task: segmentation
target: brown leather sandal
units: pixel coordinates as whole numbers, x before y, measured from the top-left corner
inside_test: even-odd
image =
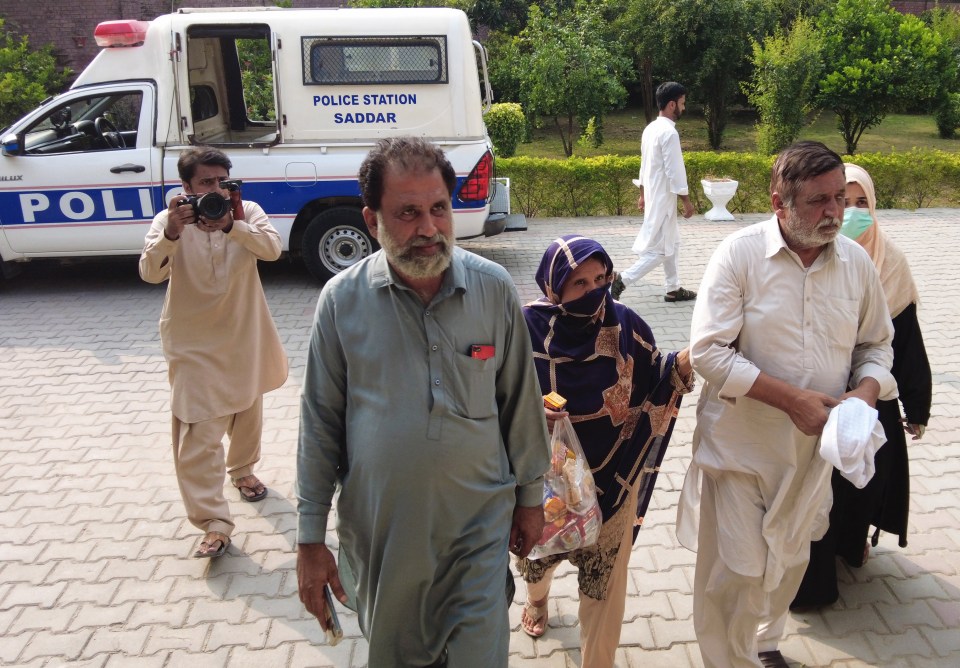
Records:
[[[267,496],[268,490],[258,478],[252,474],[238,478],[231,478],[233,486],[239,490],[241,499],[247,502],[255,502],[261,500]],[[243,481],[248,481],[252,478],[252,483],[243,485]]]
[[[200,543],[199,548],[193,555],[194,558],[216,558],[222,556],[225,552],[230,543],[230,539],[227,535],[220,532],[211,531],[206,533],[202,542]],[[209,549],[215,546],[217,546],[216,549]]]

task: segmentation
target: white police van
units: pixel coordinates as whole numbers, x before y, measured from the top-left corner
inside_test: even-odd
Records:
[[[108,21],[97,26],[94,37],[103,49],[66,92],[50,99],[3,132],[0,162],[0,258],[8,270],[11,262],[46,257],[139,254],[151,220],[181,188],[175,164],[182,149],[201,144],[222,148],[233,161],[232,177],[243,180],[242,196],[263,206],[284,240],[284,249],[303,260],[310,272],[323,280],[377,250],[362,221],[357,174],[360,163],[378,138],[406,134],[422,135],[443,147],[458,174],[453,202],[457,238],[498,234],[506,227],[506,212],[491,214],[494,162],[482,115],[491,103],[484,49],[472,39],[466,14],[452,9],[186,9],[149,21]]]

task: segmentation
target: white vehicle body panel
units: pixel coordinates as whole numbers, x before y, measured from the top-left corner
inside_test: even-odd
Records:
[[[243,180],[242,197],[260,203],[284,238],[284,250],[297,251],[317,215],[334,206],[359,211],[358,167],[373,145],[384,136],[421,135],[442,146],[458,174],[458,191],[454,198],[455,233],[460,239],[503,230],[489,214],[490,191],[477,199],[460,199],[460,186],[492,148],[481,116],[490,91],[481,89],[481,76],[486,80],[485,57],[478,58],[465,14],[447,9],[296,9],[257,8],[240,10],[185,10],[149,21],[140,46],[104,48],[70,88],[13,124],[4,136],[0,168],[0,259],[7,261],[40,257],[138,254],[152,218],[181,187],[175,164],[182,150],[200,144],[220,147],[233,161],[231,176]],[[269,53],[275,120],[250,120],[236,44],[253,40]],[[493,181],[492,153],[479,174]],[[360,258],[350,257],[330,267],[332,274]]]

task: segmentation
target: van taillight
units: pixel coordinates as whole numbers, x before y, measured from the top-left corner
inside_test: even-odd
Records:
[[[118,47],[139,46],[144,42],[149,22],[133,20],[117,20],[98,23],[95,29],[95,35],[96,44],[100,47]]]
[[[476,165],[469,175],[463,182],[458,193],[458,198],[460,202],[481,201],[487,201],[490,190],[490,183],[493,173],[493,157],[490,151],[487,151]]]

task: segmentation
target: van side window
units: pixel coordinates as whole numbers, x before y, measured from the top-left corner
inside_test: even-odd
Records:
[[[446,46],[446,36],[388,38],[326,37],[302,37],[302,50],[304,70],[304,85],[376,84],[381,83],[426,83],[445,84],[448,80]]]
[[[136,147],[143,94],[139,91],[74,99],[52,110],[26,130],[24,143],[26,155],[35,155],[124,149]]]

